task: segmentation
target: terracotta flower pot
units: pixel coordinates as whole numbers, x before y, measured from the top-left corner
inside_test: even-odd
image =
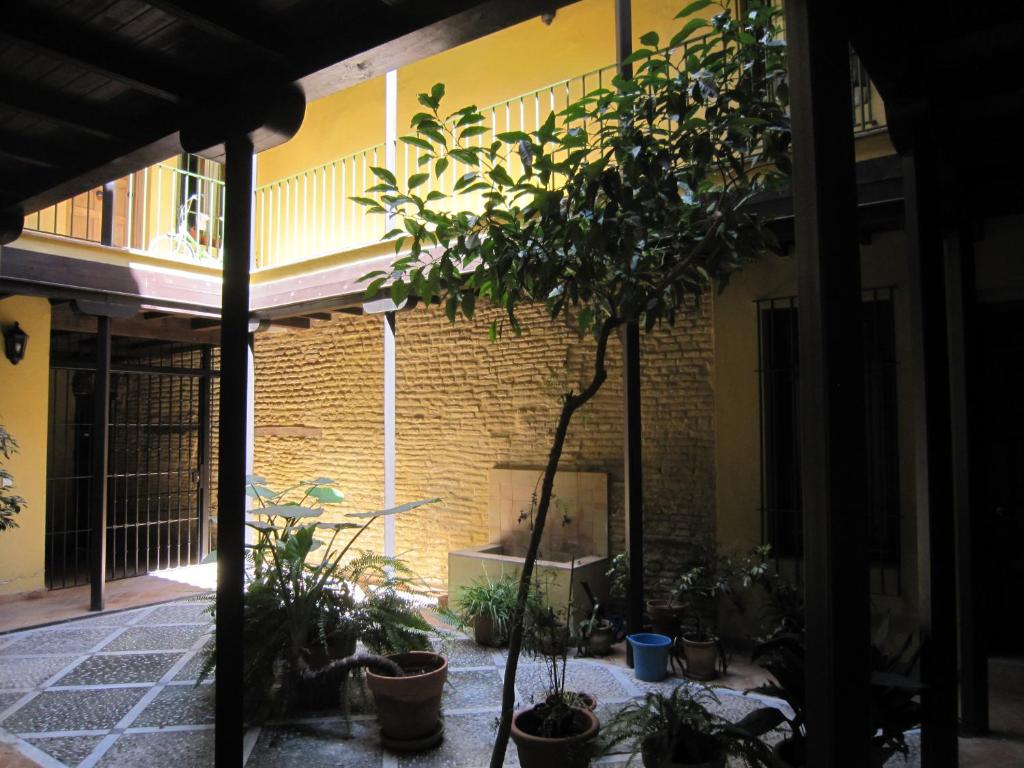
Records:
[[[368,669],[366,673],[367,684],[375,699],[383,742],[392,749],[402,750],[404,744],[411,748],[432,746],[429,742],[443,733],[440,718],[441,697],[448,670],[448,663],[446,657],[430,652],[416,651],[386,656],[408,672],[415,672],[401,677],[386,676]]]
[[[502,644],[500,634],[492,616],[486,613],[475,616],[473,620],[473,630],[474,640],[478,645],[492,647],[500,646]]]
[[[610,624],[603,624],[594,629],[591,633],[588,639],[588,648],[590,653],[595,656],[606,656],[610,654],[615,638],[615,632]]]
[[[688,677],[700,680],[709,680],[717,677],[717,665],[719,653],[717,640],[699,641],[683,636],[681,640],[686,664],[686,673]]]
[[[531,721],[538,718],[533,708],[516,712],[512,722],[511,737],[517,748],[520,764],[524,768],[585,768],[590,765],[591,753],[589,742],[597,736],[600,726],[598,719],[589,709],[573,708],[574,723],[578,724],[578,734],[561,738],[547,738],[532,734],[536,729]]]
[[[653,633],[674,637],[678,634],[681,618],[687,605],[674,600],[652,599],[646,601],[646,611],[651,620]]]

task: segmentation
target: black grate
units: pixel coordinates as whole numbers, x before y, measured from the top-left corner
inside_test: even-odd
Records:
[[[800,581],[803,551],[800,468],[798,311],[795,297],[758,300],[759,393],[760,407],[762,540],[772,545],[779,567],[789,569],[792,577]],[[867,474],[866,481],[869,522],[869,547],[872,566],[872,592],[885,595],[898,595],[901,590],[901,553],[895,338],[892,288],[877,288],[864,290],[863,315]]]
[[[204,554],[207,524],[206,496],[209,444],[209,377],[214,374],[209,347],[115,337],[112,344],[107,523],[107,579],[116,579],[198,562]],[[88,499],[91,482],[92,413],[95,337],[89,334],[54,332],[51,341],[50,404],[46,553],[46,581],[51,589],[88,583],[90,543]]]

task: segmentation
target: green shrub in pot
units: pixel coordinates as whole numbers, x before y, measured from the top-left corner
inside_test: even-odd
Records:
[[[249,565],[244,603],[243,645],[246,718],[253,721],[303,706],[338,706],[338,686],[324,690],[322,683],[303,681],[300,669],[321,666],[333,658],[351,656],[358,640],[376,654],[428,649],[431,627],[401,592],[416,591],[410,571],[400,560],[368,552],[355,553],[354,544],[378,517],[408,512],[436,500],[423,500],[380,511],[345,514],[342,522],[323,522],[324,505],[340,504],[344,498],[330,477],[301,482],[280,492],[269,489],[263,477],[248,477],[247,494],[259,504],[247,525],[255,531],[255,541],[248,548]],[[210,649],[200,680],[212,671],[215,657]]]
[[[454,602],[454,610],[457,617],[463,622],[472,626],[475,640],[478,644],[486,646],[500,646],[506,642],[507,630],[515,604],[518,585],[518,580],[514,574],[507,574],[496,580],[492,580],[486,573],[482,578],[467,586],[461,588]]]
[[[631,762],[639,752],[645,768],[724,768],[727,759],[736,758],[748,766],[766,766],[770,750],[755,737],[734,728],[727,720],[707,710],[710,704],[717,704],[718,700],[713,691],[701,685],[683,684],[668,693],[650,692],[641,700],[634,700],[618,711],[604,727],[602,733],[602,750],[606,753],[624,743],[632,743]]]

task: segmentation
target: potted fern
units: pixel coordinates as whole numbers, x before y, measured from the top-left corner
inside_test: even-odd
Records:
[[[603,730],[602,746],[605,753],[626,742],[632,742],[631,762],[639,752],[644,768],[723,768],[731,756],[749,766],[767,765],[768,749],[760,741],[744,732],[736,729],[725,719],[709,711],[708,706],[719,702],[711,689],[697,685],[679,685],[671,693],[649,692],[643,699],[633,701],[617,712]]]
[[[501,646],[506,642],[507,628],[516,600],[518,581],[513,575],[505,575],[493,582],[485,573],[484,578],[460,589],[454,604],[456,615],[463,622],[472,626],[474,639],[479,646]]]
[[[243,632],[246,719],[257,720],[302,708],[347,707],[347,696],[341,696],[348,680],[345,670],[334,681],[303,674],[304,670],[324,667],[332,660],[353,655],[358,640],[376,654],[428,650],[431,627],[402,593],[415,590],[410,569],[398,559],[354,550],[356,541],[379,517],[407,512],[437,499],[413,502],[388,510],[345,514],[342,522],[322,522],[325,506],[339,504],[345,499],[332,479],[324,477],[301,482],[279,492],[269,488],[264,477],[247,477],[247,494],[258,502],[254,518],[246,524],[255,531],[255,542],[250,546]],[[201,679],[214,668],[212,648]]]

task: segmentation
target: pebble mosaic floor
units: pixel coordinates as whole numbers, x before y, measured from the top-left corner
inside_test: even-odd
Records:
[[[170,764],[177,768],[203,768],[213,765],[213,683],[195,684],[212,625],[202,602],[179,602],[117,613],[0,636],[0,740],[16,744],[24,754],[46,768],[132,768]],[[343,739],[343,721],[334,713],[310,713],[309,717],[268,724],[247,733],[247,767],[358,768],[475,768],[488,765],[506,656],[479,647],[461,636],[437,637],[434,644],[450,658],[450,673],[443,700],[447,736],[439,748],[416,756],[396,756],[380,749],[371,698],[354,695],[351,739]],[[628,669],[592,660],[570,659],[566,687],[592,693],[599,701],[597,715],[603,720],[628,701],[652,689],[668,690],[683,682],[672,677],[659,684],[637,683]],[[527,703],[544,692],[544,668],[524,659],[517,681],[518,701]],[[734,720],[763,705],[756,697],[720,690],[718,711]],[[595,764],[622,765],[627,755],[611,755]],[[505,765],[518,766],[512,744]],[[900,757],[893,765],[918,765],[915,755],[905,764]]]

